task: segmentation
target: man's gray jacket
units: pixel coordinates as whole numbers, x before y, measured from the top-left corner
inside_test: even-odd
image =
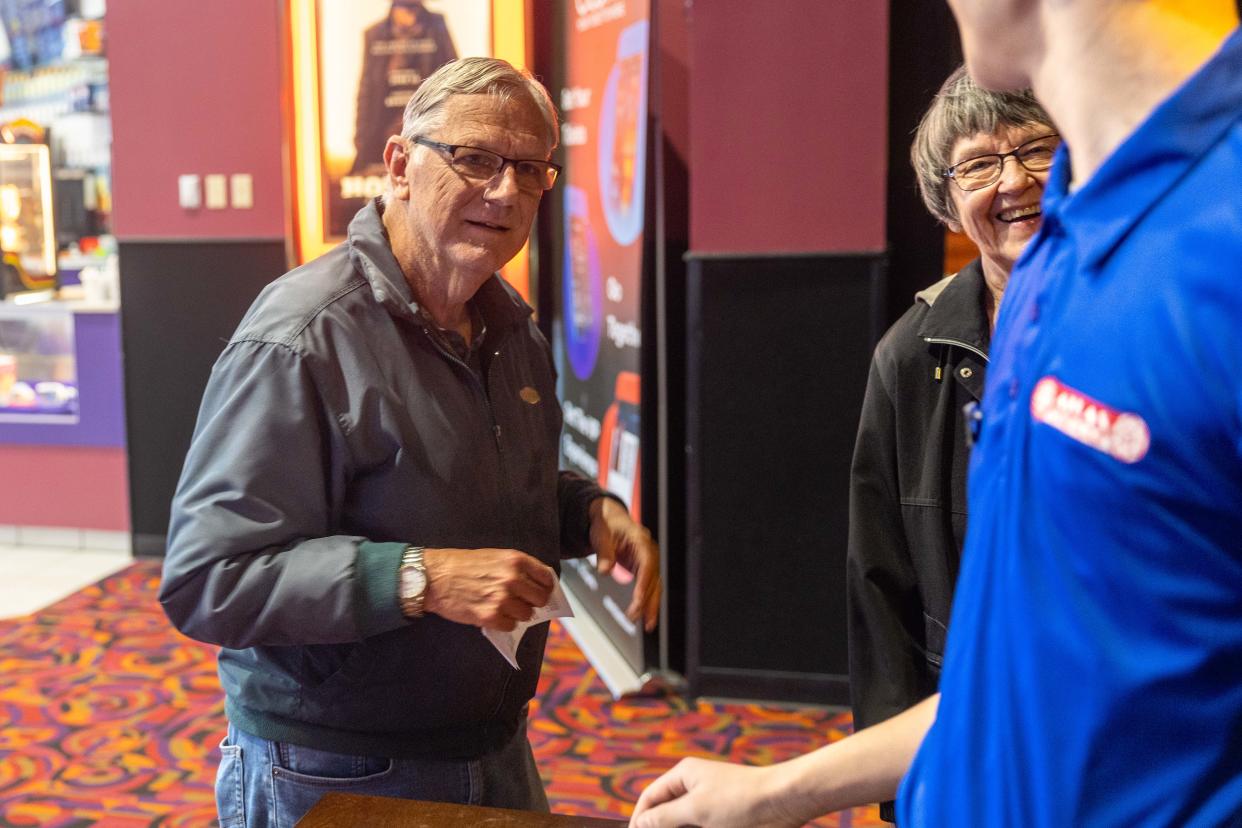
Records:
[[[196,639],[220,645],[219,666],[230,721],[254,735],[343,753],[454,759],[477,756],[510,739],[537,684],[548,625],[526,631],[514,671],[478,629],[431,615],[409,622],[399,610],[397,572],[404,547],[516,548],[559,570],[561,557],[586,554],[589,502],[602,493],[591,481],[558,471],[559,408],[550,351],[522,299],[495,276],[474,297],[487,325],[482,379],[423,323],[385,236],[377,203],[370,203],[351,222],[347,242],[264,288],[213,368],[174,502],[160,600],[177,629]]]

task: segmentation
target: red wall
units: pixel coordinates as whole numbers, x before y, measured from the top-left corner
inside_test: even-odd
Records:
[[[690,9],[690,222],[691,250],[695,253],[774,253],[879,251],[885,246],[888,4],[874,0],[782,0],[778,2],[696,2]]]
[[[285,234],[282,115],[282,17],[280,0],[110,0],[107,13],[109,70],[113,128],[114,233],[121,238],[282,238]],[[186,211],[177,203],[179,174],[250,173],[253,177],[254,208]]]
[[[106,447],[0,445],[0,467],[5,471],[0,477],[0,525],[67,527],[112,531],[129,531],[129,523],[125,449]]]

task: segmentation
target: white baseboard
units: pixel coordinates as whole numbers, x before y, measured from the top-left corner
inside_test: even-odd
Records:
[[[81,530],[72,528],[50,527],[37,527],[17,526],[17,545],[25,547],[50,547],[64,549],[82,549],[82,544]]]
[[[6,525],[0,524],[0,544],[9,546],[35,548],[39,547],[88,551],[131,552],[131,536],[129,532],[110,531],[64,527]]]
[[[82,534],[82,549],[87,550],[94,550],[132,553],[132,535],[128,532],[83,529]]]

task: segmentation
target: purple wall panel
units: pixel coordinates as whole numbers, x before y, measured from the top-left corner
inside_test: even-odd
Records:
[[[123,447],[125,443],[125,427],[120,342],[119,318],[116,313],[79,313],[74,315],[74,328],[80,410],[78,424],[42,424],[0,423],[0,444],[113,447]]]

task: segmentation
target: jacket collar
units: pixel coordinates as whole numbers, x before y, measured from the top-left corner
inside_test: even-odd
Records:
[[[369,283],[374,299],[396,318],[415,320],[418,308],[409,285],[391,249],[382,220],[382,201],[377,197],[362,207],[349,224],[347,240],[351,262]],[[473,298],[488,327],[501,329],[522,323],[532,315],[533,310],[510,285],[494,273],[479,289]]]
[[[1049,177],[1043,204],[1043,229],[1046,233],[1063,226],[1072,239],[1084,268],[1093,269],[1108,256],[1151,209],[1242,116],[1242,28],[1234,31],[1215,55],[1152,112],[1076,192],[1069,193],[1072,164],[1068,146],[1062,145]]]
[[[989,324],[984,308],[984,293],[987,289],[979,258],[965,266],[955,275],[916,295],[916,300],[925,302],[930,306],[917,333],[921,339],[950,340],[966,343],[986,354],[990,338]]]

